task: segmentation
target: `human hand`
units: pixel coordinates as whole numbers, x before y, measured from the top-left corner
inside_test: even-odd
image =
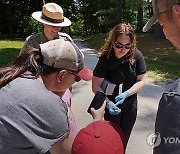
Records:
[[[126,91],[122,93],[115,97],[116,105],[115,103],[116,106],[123,103],[125,99],[129,97],[129,93]]]
[[[91,114],[93,118],[94,121],[98,121],[103,119],[105,112],[106,101],[104,101],[103,105],[97,110],[96,110],[93,108],[89,109],[91,110]]]
[[[117,114],[121,113],[121,109],[120,109],[111,101],[110,100],[107,104],[107,108],[109,109],[109,113],[113,115],[119,115]]]

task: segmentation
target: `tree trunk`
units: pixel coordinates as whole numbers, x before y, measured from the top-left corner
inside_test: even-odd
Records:
[[[142,32],[143,24],[143,7],[141,6],[138,7],[137,21],[137,32]]]
[[[119,0],[118,2],[117,0],[117,4],[116,17],[117,23],[120,23],[122,20],[123,13],[123,9],[122,8],[125,0]]]
[[[12,38],[13,38],[13,25],[11,17],[12,17],[12,2],[13,1],[9,0],[8,11],[8,23],[9,33],[9,37]]]

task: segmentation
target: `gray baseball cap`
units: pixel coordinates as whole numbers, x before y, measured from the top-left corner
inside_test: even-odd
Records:
[[[143,32],[144,32],[148,31],[157,20],[158,19],[158,15],[163,12],[170,8],[171,7],[175,4],[179,4],[180,2],[180,0],[152,0],[153,11],[153,15],[146,24],[143,28]]]
[[[86,80],[91,80],[93,75],[91,71],[84,65],[84,56],[82,52],[80,50],[75,44],[75,43],[63,38],[61,39],[52,40],[42,44],[40,44],[41,53],[42,53],[44,59],[44,63],[49,66],[56,68],[67,69],[65,70],[70,70],[76,73],[81,79]]]

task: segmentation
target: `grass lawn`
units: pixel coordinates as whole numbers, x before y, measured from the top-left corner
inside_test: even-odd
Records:
[[[177,79],[180,75],[180,52],[176,50],[176,48],[167,40],[154,40],[152,34],[145,33],[137,34],[137,42],[138,48],[143,54],[147,65],[148,73],[148,77],[155,79],[157,81],[163,81],[167,79]],[[0,40],[0,67],[5,66],[12,62],[17,56],[18,55],[20,50],[23,45],[23,41],[20,41]],[[86,42],[88,46],[97,50],[98,51],[104,42],[107,36],[107,34],[98,34],[90,36],[86,37]]]
[[[143,53],[146,63],[148,72],[148,77],[152,78],[157,81],[163,81],[169,79],[176,79],[180,77],[180,51],[179,51],[167,40],[154,40],[152,34],[145,33],[137,34],[137,46],[139,50]],[[94,48],[98,51],[103,44],[107,36],[107,34],[98,34],[96,35],[90,36],[86,38],[86,41],[88,45],[92,48]]]
[[[12,62],[16,58],[19,53],[21,48],[23,45],[23,41],[16,41],[4,40],[0,40],[0,67],[5,66],[6,66]]]

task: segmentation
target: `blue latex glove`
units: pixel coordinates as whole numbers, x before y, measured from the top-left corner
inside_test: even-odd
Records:
[[[107,104],[107,108],[109,109],[109,113],[113,115],[119,115],[117,114],[121,113],[121,109],[120,109],[111,101],[110,100]]]
[[[115,97],[116,105],[115,103],[116,106],[123,103],[125,99],[129,97],[129,93],[126,91],[122,93]]]

